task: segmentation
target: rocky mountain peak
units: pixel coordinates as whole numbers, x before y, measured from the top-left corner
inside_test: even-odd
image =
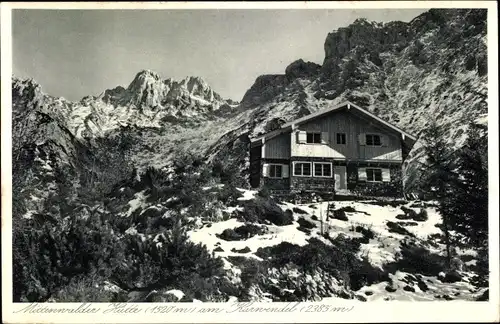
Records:
[[[180,82],[182,84],[187,86],[188,88],[192,89],[194,86],[209,87],[208,85],[203,78],[196,76],[188,76]]]
[[[365,18],[358,18],[350,25],[353,26],[365,26],[378,27],[382,26],[382,23],[374,21],[371,21]]]
[[[126,89],[125,88],[121,86],[117,86],[116,88],[110,89],[105,90],[105,91],[102,96],[102,100],[107,103],[112,103],[117,101],[126,91]]]
[[[167,85],[162,80],[159,74],[150,70],[143,70],[138,72],[124,93],[120,88],[115,88],[111,91],[113,95],[120,94],[122,95],[117,98],[121,105],[134,105],[138,107],[147,106],[159,106],[165,94],[169,89]]]
[[[21,79],[13,75],[12,80],[12,97],[14,102],[15,98],[22,98],[22,104],[17,105],[13,103],[13,112],[18,111],[19,113],[23,111],[26,112],[36,109],[41,106],[44,99],[44,95],[41,87],[33,78]]]
[[[276,74],[262,75],[256,78],[255,82],[245,94],[241,102],[243,107],[254,106],[265,102],[273,98],[284,90],[285,88],[299,79],[304,79],[313,78],[318,75],[321,70],[321,65],[311,62],[306,62],[302,59],[298,59],[287,66],[285,70],[285,74]]]
[[[215,100],[218,101],[222,100],[222,97],[218,93],[214,92],[208,84],[203,78],[195,76],[191,76],[182,80],[178,85],[183,88],[192,96],[200,98],[209,102],[211,102]]]
[[[120,86],[113,89],[106,90],[103,98],[106,102],[117,103],[124,106],[149,107],[163,107],[170,104],[179,102],[178,100],[189,102],[193,101],[205,104],[215,104],[219,105],[219,101],[223,101],[221,96],[212,90],[208,83],[200,77],[191,76],[179,81],[173,80],[172,78],[164,79],[156,72],[149,70],[141,70],[126,89]]]
[[[285,74],[288,79],[292,80],[297,78],[306,77],[310,77],[318,74],[322,66],[313,62],[305,62],[302,58],[291,63],[285,70]]]
[[[161,82],[161,76],[157,73],[150,70],[143,70],[139,72],[138,72],[129,86],[128,89],[132,91],[136,90],[136,89],[144,87],[145,84],[149,84],[154,83]]]
[[[346,27],[340,28],[328,34],[325,40],[324,46],[325,54],[324,65],[328,65],[329,61],[334,60],[338,61],[347,55],[353,50],[359,47],[365,48],[371,51],[382,51],[397,43],[406,42],[408,38],[408,23],[396,21],[386,24],[371,22],[365,19],[357,19],[350,25]]]
[[[42,88],[33,78],[21,79],[13,75],[12,80],[12,92],[16,94],[28,98],[32,100],[36,97],[42,93]]]
[[[437,119],[439,127],[444,130],[451,145],[460,146],[463,141],[468,121],[483,118],[487,111],[487,81],[486,10],[467,9],[459,10],[436,10],[426,12],[409,22],[396,21],[385,23],[371,22],[365,19],[358,19],[349,25],[330,32],[324,42],[325,56],[322,66],[300,60],[291,63],[282,75],[263,75],[258,77],[243,98],[241,107],[245,110],[255,109],[250,136],[266,132],[275,119],[283,118],[288,121],[298,116],[301,110],[312,112],[348,100],[364,107],[382,118],[411,133],[418,134],[427,126],[430,115]],[[409,164],[421,157],[421,151],[416,144],[410,155]]]
[[[161,79],[160,75],[156,72],[149,69],[144,69],[137,73],[136,77],[151,77],[157,80],[159,80]]]

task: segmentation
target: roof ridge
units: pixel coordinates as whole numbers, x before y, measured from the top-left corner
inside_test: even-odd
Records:
[[[400,128],[377,116],[366,109],[359,106],[347,100],[345,100],[339,104],[322,110],[317,111],[308,115],[302,117],[288,122],[282,125],[279,129],[268,132],[259,136],[251,141],[254,142],[259,141],[272,135],[271,138],[283,132],[288,128],[294,125],[299,124],[305,121],[311,120],[318,117],[344,107],[348,105],[348,110],[351,106],[368,115],[370,117],[400,133],[414,140],[418,139]]]

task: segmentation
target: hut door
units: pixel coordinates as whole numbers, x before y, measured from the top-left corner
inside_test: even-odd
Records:
[[[347,188],[346,166],[334,166],[335,187],[335,190],[346,190]]]

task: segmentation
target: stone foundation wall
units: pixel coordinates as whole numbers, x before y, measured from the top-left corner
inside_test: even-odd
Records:
[[[335,187],[334,178],[303,177],[292,177],[290,183],[290,188],[294,191],[300,192],[301,191],[326,192],[333,192]]]
[[[290,179],[288,178],[281,179],[267,178],[263,178],[264,180],[263,182],[265,187],[271,190],[289,190],[290,188]]]

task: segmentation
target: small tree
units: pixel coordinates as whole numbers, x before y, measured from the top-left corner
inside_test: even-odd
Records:
[[[451,240],[450,236],[451,224],[450,210],[447,208],[449,195],[451,189],[456,182],[452,164],[453,158],[453,152],[449,150],[448,145],[444,137],[444,132],[438,126],[434,119],[423,133],[423,146],[426,157],[423,167],[423,181],[421,185],[423,189],[429,192],[430,196],[437,200],[439,204],[439,210],[443,219],[443,230],[445,238],[447,262],[449,267],[451,263]]]
[[[455,171],[458,175],[458,180],[454,186],[446,207],[454,214],[453,230],[463,235],[465,244],[471,244],[475,247],[484,247],[487,242],[488,226],[488,152],[486,126],[470,123],[466,143],[457,151],[457,167]]]

